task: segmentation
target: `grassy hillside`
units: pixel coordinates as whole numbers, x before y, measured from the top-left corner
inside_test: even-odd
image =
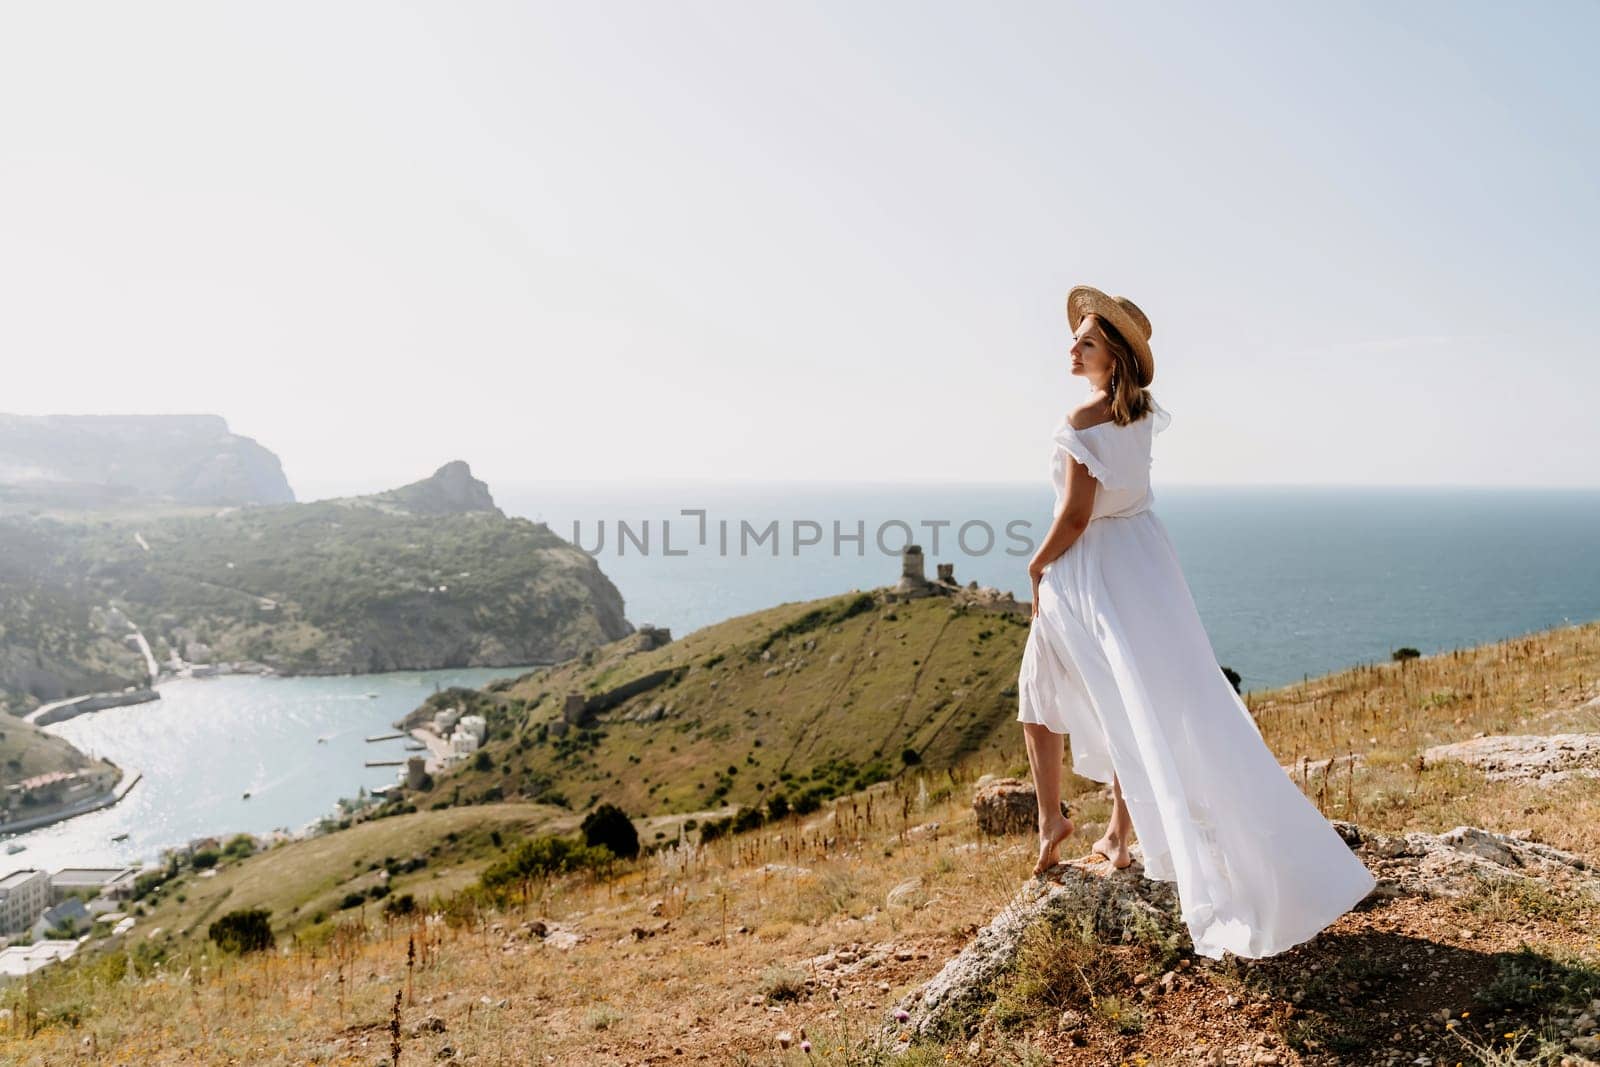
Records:
[[[479,759],[444,774],[421,805],[516,798],[553,800],[580,811],[606,799],[632,813],[684,811],[722,804],[762,807],[775,796],[805,812],[818,802],[921,767],[936,770],[1020,752],[1015,683],[1029,621],[1024,605],[1012,612],[985,609],[942,596],[887,605],[870,594],[851,593],[754,612],[702,629],[660,648],[641,652],[626,638],[563,665],[541,669],[464,701],[458,692],[441,695],[429,707],[465,702],[490,719],[490,739]],[[1447,727],[1475,722],[1491,733],[1596,678],[1577,669],[1563,678],[1513,640],[1402,662],[1382,662],[1243,697],[1271,745],[1289,762],[1356,754],[1374,767],[1401,756],[1384,750],[1390,731],[1410,744],[1441,714]],[[557,735],[553,731],[569,692],[592,698],[635,680],[665,674],[663,681]],[[1583,662],[1587,630],[1551,630],[1537,653],[1551,663]]]
[[[901,994],[925,981],[1010,899],[1035,859],[1032,842],[978,837],[969,801],[977,773],[1027,774],[1019,736],[1008,746],[937,773],[925,769],[743,834],[622,864],[609,879],[588,873],[544,879],[527,902],[488,911],[443,901],[434,919],[385,924],[371,907],[349,911],[330,937],[242,958],[175,941],[159,964],[136,946],[151,943],[149,928],[4,991],[0,1056],[27,1066],[86,1058],[145,1063],[375,1063],[398,1041],[402,1064],[453,1054],[477,1062],[618,1064],[668,1061],[787,1065],[888,1063],[859,1044]],[[1388,1050],[1452,1052],[1449,1062],[1563,1062],[1549,1029],[1600,995],[1600,902],[1484,891],[1453,900],[1382,897],[1307,943],[1253,968],[1194,959],[1162,943],[1036,944],[996,992],[996,1006],[977,1037],[912,1049],[899,1064],[1184,1063],[1213,1048],[1218,1062],[1301,1064],[1382,1061]],[[1365,757],[1353,773],[1303,787],[1323,813],[1393,832],[1469,825],[1511,831],[1600,860],[1600,782],[1576,777],[1553,785],[1489,780],[1477,769],[1418,760],[1425,747],[1492,732],[1600,731],[1600,622],[1412,661],[1353,669],[1253,698],[1280,760],[1365,741]],[[313,849],[277,850],[240,863],[228,905],[251,898],[292,910],[326,906],[372,860],[433,847],[445,825],[457,829],[462,861],[494,855],[483,834],[524,805],[488,805],[392,818],[332,835]],[[1109,798],[1096,788],[1078,794],[1079,827],[1062,854],[1079,857],[1104,827]],[[273,871],[316,887],[274,897]],[[199,914],[156,911],[155,921],[195,925]],[[427,868],[397,877],[400,886],[424,884]]]
[[[682,811],[728,803],[758,806],[777,794],[802,807],[901,773],[910,765],[943,768],[974,757],[993,758],[1016,748],[1016,675],[1028,623],[1026,613],[994,611],[940,596],[887,605],[869,593],[850,593],[822,600],[788,604],[726,620],[650,651],[632,652],[633,639],[625,639],[559,666],[541,669],[485,694],[474,706],[491,720],[484,770],[470,763],[442,778],[433,793],[456,802],[517,797],[559,798],[580,811],[602,797],[632,812]],[[601,712],[558,737],[552,730],[571,691],[593,698],[633,680],[671,671],[661,684]]]
[[[152,937],[167,950],[204,941],[207,924],[224,912],[244,908],[269,908],[278,933],[318,943],[357,905],[343,906],[352,893],[367,896],[367,911],[377,914],[383,898],[371,895],[373,886],[387,882],[389,895],[412,894],[420,901],[447,898],[475,879],[478,870],[500,851],[499,841],[528,834],[571,831],[578,819],[558,809],[524,804],[409,813],[354,823],[346,829],[308,839],[284,842],[248,858],[223,859],[211,875],[187,870],[142,901],[147,913],[140,921],[147,940]]]
[[[43,774],[58,771],[82,770],[94,767],[109,769],[109,765],[89,758],[64,740],[19,719],[0,717],[0,784],[17,782]],[[0,809],[4,809],[4,803],[0,801]],[[19,808],[19,815],[26,811]]]

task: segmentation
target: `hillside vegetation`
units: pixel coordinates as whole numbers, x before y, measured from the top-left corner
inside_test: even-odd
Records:
[[[757,806],[779,798],[804,813],[823,800],[896,776],[910,767],[944,768],[972,758],[994,758],[1015,748],[1016,674],[1029,619],[1021,607],[985,607],[968,599],[940,595],[887,605],[879,592],[854,592],[820,600],[787,604],[729,619],[645,652],[630,637],[557,666],[539,669],[469,701],[490,720],[485,755],[442,778],[430,800],[558,799],[581,811],[603,796],[632,812],[688,811],[725,804]],[[644,691],[593,711],[563,730],[564,707],[571,693],[604,706],[608,692],[654,678],[660,679]]]
[[[456,462],[411,487],[366,497],[211,512],[15,516],[0,519],[0,665],[0,700],[18,713],[47,700],[146,681],[145,663],[128,641],[134,627],[142,631],[163,665],[174,655],[190,663],[259,663],[281,673],[349,673],[464,666],[500,666],[559,661],[630,632],[620,594],[591,558],[540,524],[503,515],[464,465]]]
[[[109,772],[110,764],[87,757],[68,742],[22,720],[0,716],[0,768],[0,783],[17,782],[53,772],[98,769]],[[0,801],[0,811],[6,811],[7,805]]]

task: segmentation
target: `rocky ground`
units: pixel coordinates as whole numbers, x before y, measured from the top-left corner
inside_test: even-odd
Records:
[[[1429,747],[1423,754],[1426,761],[1457,761],[1482,769],[1490,781],[1515,780],[1546,786],[1571,779],[1600,777],[1600,733],[1561,733],[1546,735],[1508,735],[1484,736],[1459,742]]]
[[[1378,885],[1365,901],[1313,940],[1269,959],[1213,961],[1191,953],[1172,884],[1145,879],[1139,860],[1120,872],[1096,855],[1064,864],[1024,886],[1010,903],[932,978],[901,998],[879,1031],[882,1046],[909,1050],[916,1039],[967,1037],[966,1053],[979,1058],[1020,1006],[1061,1008],[1033,1029],[1032,1041],[1056,1063],[1159,1062],[1231,1064],[1350,1063],[1453,1063],[1514,1049],[1507,1062],[1587,1063],[1599,1053],[1600,969],[1549,947],[1596,948],[1600,876],[1583,858],[1527,838],[1463,826],[1442,834],[1387,835],[1335,820],[1340,834],[1377,877]],[[1012,808],[1020,783],[1000,782],[979,790],[1002,810]],[[1020,971],[1026,995],[1015,996]]]

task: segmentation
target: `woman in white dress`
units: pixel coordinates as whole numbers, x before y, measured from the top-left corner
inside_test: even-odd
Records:
[[[1091,848],[1119,868],[1129,865],[1129,836],[1138,835],[1146,877],[1176,882],[1183,918],[1199,955],[1266,957],[1309,939],[1367,896],[1376,883],[1372,875],[1279,764],[1215,657],[1165,526],[1151,509],[1150,471],[1153,439],[1172,419],[1146,389],[1155,374],[1148,319],[1132,301],[1080,285],[1067,296],[1068,318],[1074,333],[1071,373],[1088,379],[1092,392],[1054,430],[1051,472],[1056,495],[1056,518],[1028,568],[1033,586],[1033,618],[1019,673],[1019,708],[1040,809],[1040,848],[1036,875],[1056,865],[1058,845],[1076,828],[1059,803],[1064,735],[1070,734],[1073,771],[1113,788],[1113,810],[1106,832]]]

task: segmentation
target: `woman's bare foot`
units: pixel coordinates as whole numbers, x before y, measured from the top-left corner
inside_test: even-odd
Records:
[[[1060,843],[1076,829],[1075,822],[1069,816],[1045,827],[1040,834],[1040,849],[1038,861],[1033,871],[1034,875],[1042,874],[1059,863],[1058,850]]]
[[[1108,833],[1095,842],[1091,847],[1091,852],[1100,854],[1112,863],[1113,867],[1119,869],[1127,867],[1131,864],[1131,857],[1125,839],[1121,837],[1115,837]]]

